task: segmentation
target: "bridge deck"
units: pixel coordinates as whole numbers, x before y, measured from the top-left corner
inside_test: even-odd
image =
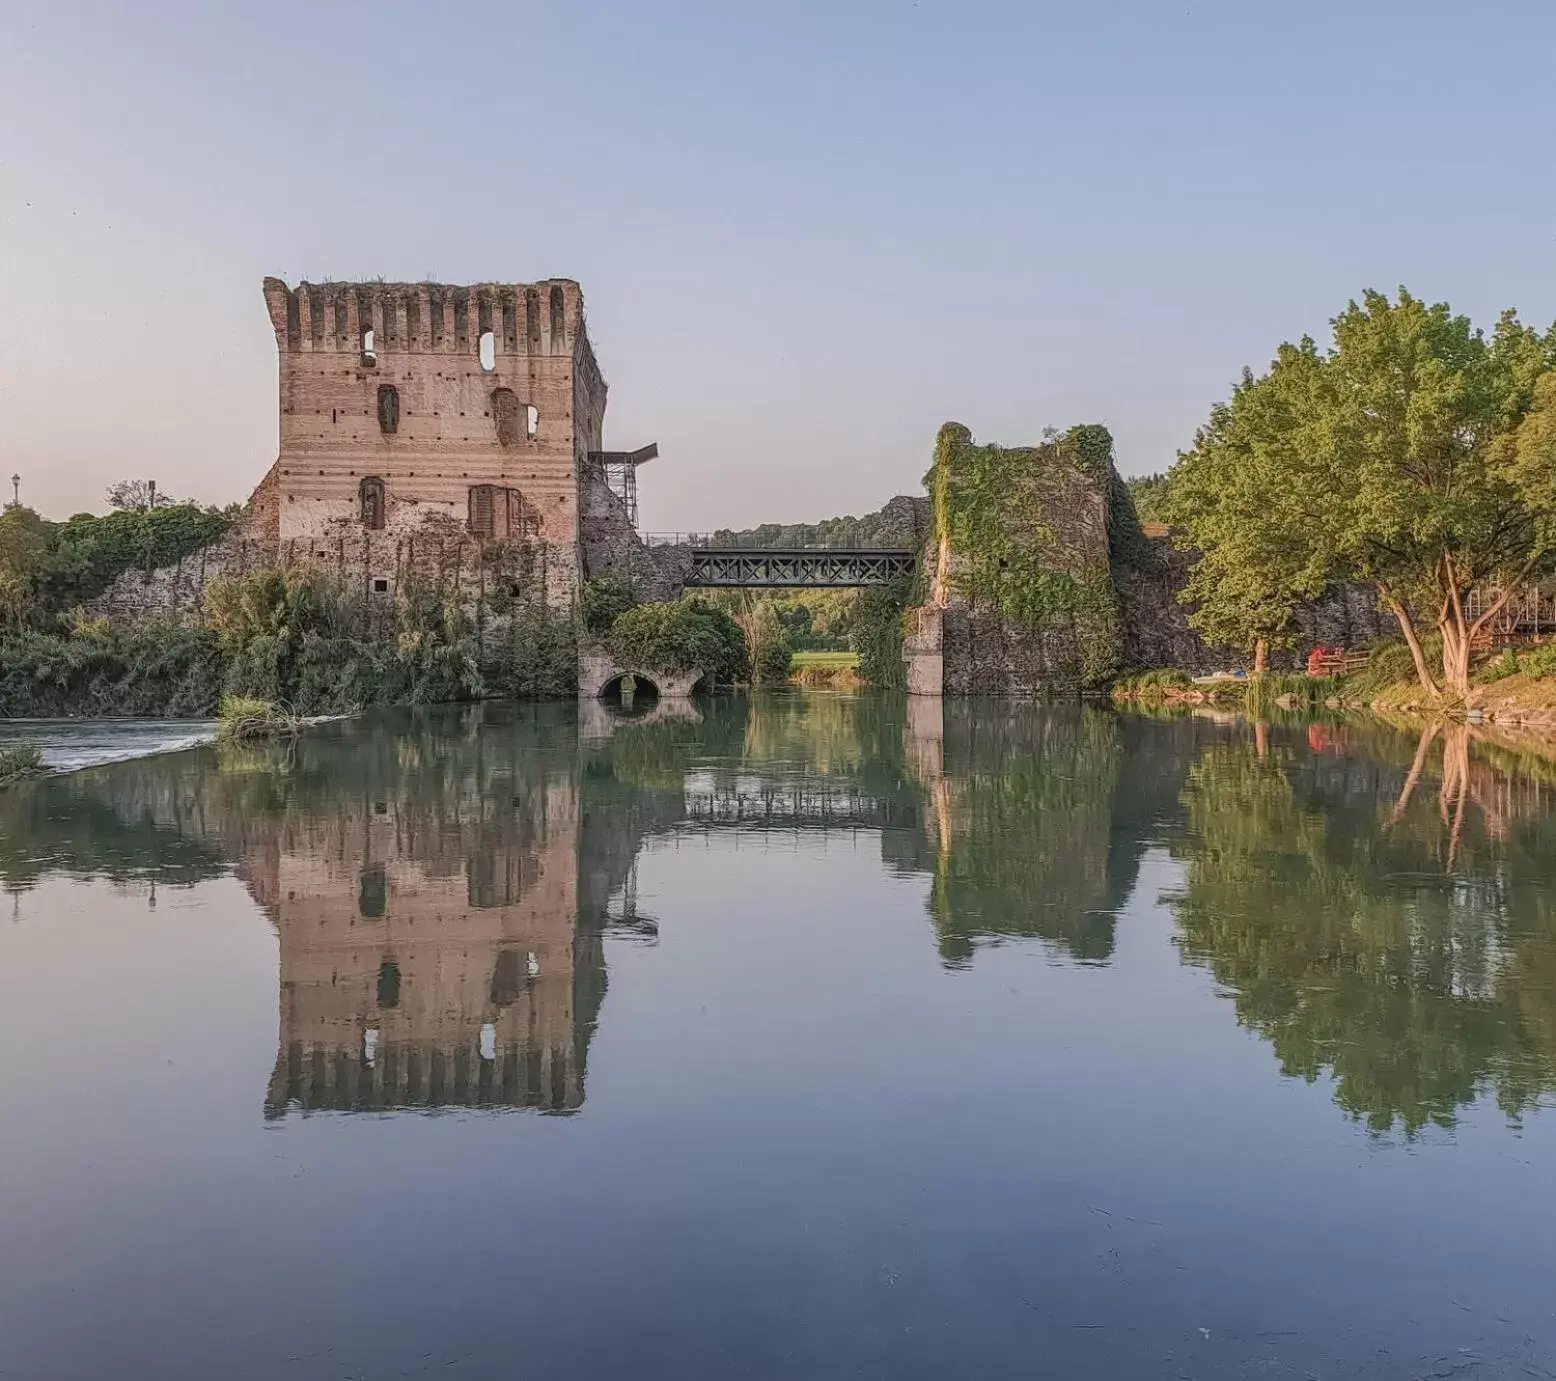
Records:
[[[692,549],[690,568],[685,581],[686,586],[708,588],[841,588],[890,584],[913,575],[917,554],[910,550],[886,549],[801,548],[731,549],[701,547]]]

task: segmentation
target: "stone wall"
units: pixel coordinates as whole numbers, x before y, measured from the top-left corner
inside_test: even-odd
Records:
[[[934,524],[921,556],[927,571],[927,603],[939,610],[939,648],[934,648],[933,626],[921,619],[905,650],[915,690],[926,692],[938,654],[945,695],[1033,695],[1075,691],[1101,684],[1118,662],[1119,617],[1109,571],[1111,440],[1102,428],[1081,429],[1034,447],[1009,448],[975,443],[967,428],[949,423],[940,430],[931,481]]]
[[[283,539],[279,551],[253,536],[248,523],[177,565],[148,572],[126,572],[85,609],[89,615],[119,619],[153,617],[196,620],[204,616],[206,583],[220,575],[240,576],[262,568],[310,569],[358,588],[368,598],[389,604],[413,580],[472,602],[500,590],[503,603],[523,607],[571,608],[577,565],[573,546],[530,536],[482,539],[471,536],[466,526],[438,512],[418,515],[406,514],[382,531],[370,531],[351,519],[334,520],[309,537]]]
[[[580,473],[580,550],[582,571],[586,580],[612,580],[631,588],[641,601],[673,600],[680,594],[690,567],[690,547],[674,545],[647,546],[630,521],[624,501],[608,487],[597,465],[587,464]]]
[[[1250,650],[1209,645],[1188,622],[1188,609],[1177,599],[1197,554],[1191,549],[1176,546],[1170,537],[1151,538],[1144,559],[1114,563],[1113,578],[1119,597],[1125,631],[1126,665],[1129,670],[1175,667],[1197,675],[1249,664]],[[1299,606],[1294,617],[1299,631],[1291,648],[1271,648],[1270,659],[1274,669],[1295,669],[1304,666],[1308,651],[1316,645],[1356,648],[1399,631],[1391,614],[1379,608],[1373,589],[1355,583],[1328,591],[1320,599]]]
[[[174,565],[149,571],[125,571],[83,610],[88,616],[124,620],[144,618],[196,619],[203,614],[206,582],[220,575],[239,576],[274,563],[274,552],[268,542],[251,536],[248,527],[241,525],[222,538]]]

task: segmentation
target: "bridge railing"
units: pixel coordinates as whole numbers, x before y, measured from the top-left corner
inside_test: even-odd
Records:
[[[646,546],[678,546],[709,547],[713,545],[713,533],[652,531],[639,534]]]

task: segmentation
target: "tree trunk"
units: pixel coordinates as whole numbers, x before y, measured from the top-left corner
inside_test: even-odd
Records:
[[[1391,821],[1396,822],[1402,817],[1420,780],[1426,764],[1429,749],[1440,731],[1440,723],[1430,723],[1421,733],[1409,773],[1392,813]]]
[[[1268,669],[1268,652],[1267,641],[1263,638],[1257,638],[1254,647],[1253,674],[1257,676],[1265,674]]]
[[[1443,687],[1462,700],[1468,701],[1470,694],[1469,676],[1471,656],[1471,641],[1469,632],[1460,621],[1449,619],[1440,626],[1443,639]]]
[[[1382,582],[1378,582],[1379,592],[1395,615],[1410,651],[1420,682],[1434,700],[1441,698],[1441,692],[1429,668],[1409,611],[1389,590]]]
[[[1470,650],[1474,630],[1469,627],[1464,611],[1464,601],[1452,553],[1445,551],[1441,563],[1441,577],[1445,599],[1437,622],[1442,637],[1443,687],[1463,701],[1468,699]]]

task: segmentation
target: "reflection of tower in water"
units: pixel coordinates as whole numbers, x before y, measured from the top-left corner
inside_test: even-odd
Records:
[[[251,888],[274,917],[280,941],[280,1031],[278,1057],[265,1102],[267,1118],[289,1111],[461,1107],[575,1109],[583,1103],[585,1048],[605,985],[599,934],[577,929],[577,797],[572,784],[552,783],[501,820],[418,819],[392,802],[342,804],[337,812],[293,824],[246,869]]]

